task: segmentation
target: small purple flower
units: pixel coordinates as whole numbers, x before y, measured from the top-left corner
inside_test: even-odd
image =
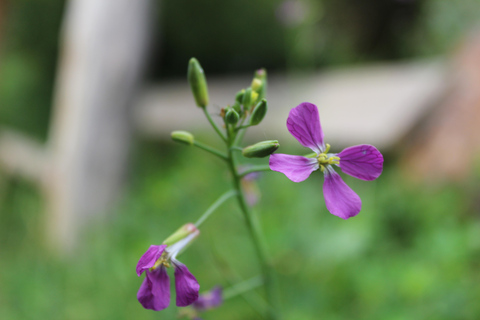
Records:
[[[222,289],[220,286],[216,286],[211,290],[205,293],[202,293],[199,297],[192,305],[195,310],[200,311],[204,311],[219,307],[223,302],[222,293]]]
[[[179,313],[179,318],[185,317],[189,319],[196,320],[202,320],[200,314],[206,311],[219,307],[223,303],[222,290],[221,286],[215,286],[214,288],[207,292],[202,293],[194,303],[188,308],[182,309]]]
[[[170,283],[167,268],[173,265],[175,269],[174,275],[175,277],[176,301],[176,306],[183,307],[190,305],[198,299],[199,285],[197,280],[190,272],[187,267],[176,259],[179,252],[183,249],[199,234],[199,230],[195,228],[191,234],[169,246],[165,244],[161,245],[151,245],[149,249],[142,255],[136,267],[136,272],[139,277],[145,271],[146,276],[137,294],[137,298],[144,308],[159,311],[165,309],[170,304]]]
[[[254,206],[257,204],[261,197],[261,193],[257,185],[256,181],[261,178],[261,174],[258,172],[251,172],[243,177],[241,181],[241,185],[245,193],[246,202],[247,202],[249,206]],[[248,167],[244,168],[242,169],[247,169]]]
[[[308,157],[282,154],[272,154],[269,160],[270,170],[281,172],[294,182],[301,182],[308,178],[312,172],[320,169],[325,175],[323,189],[326,206],[331,213],[343,219],[347,219],[358,214],[361,209],[361,201],[359,197],[351,188],[346,185],[340,176],[335,171],[332,165],[337,165],[345,173],[363,180],[375,180],[383,171],[383,155],[372,145],[358,145],[347,148],[337,154],[329,153],[330,145],[324,143],[324,136],[321,126],[317,107],[313,104],[304,102],[291,110],[287,120],[287,127],[289,131],[303,146],[311,149],[315,154]]]

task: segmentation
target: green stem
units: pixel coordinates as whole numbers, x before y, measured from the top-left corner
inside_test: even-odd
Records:
[[[234,297],[254,289],[258,287],[263,285],[263,280],[261,276],[257,276],[250,279],[241,282],[231,286],[223,291],[223,299],[226,300]]]
[[[242,129],[239,127],[242,127],[244,122],[246,121],[246,118],[243,118],[239,124],[240,125],[236,128],[240,128],[239,130],[235,130],[235,135],[234,142],[232,146],[236,146],[240,145],[240,144],[243,139],[243,137],[246,131],[246,129]]]
[[[225,135],[220,129],[217,125],[213,120],[207,110],[206,107],[204,108],[202,108],[207,118],[211,125],[224,142],[227,142],[227,139]]]
[[[246,125],[242,125],[234,129],[237,131],[242,130],[240,129],[245,129],[251,126],[252,125],[248,124]]]
[[[262,234],[257,221],[246,202],[240,182],[241,178],[237,171],[234,156],[231,147],[228,150],[228,164],[233,177],[233,182],[234,188],[237,192],[237,200],[244,216],[247,227],[254,246],[261,269],[263,277],[267,300],[269,303],[268,319],[278,319],[277,311],[278,310],[275,279],[272,266],[267,256],[267,252],[263,241]]]
[[[239,175],[240,178],[242,178],[249,174],[254,172],[265,171],[271,171],[269,165],[254,165],[256,166],[252,166],[247,169],[243,171]]]
[[[228,160],[228,159],[227,155],[226,155],[220,151],[217,150],[212,147],[209,146],[199,142],[196,140],[194,140],[193,144],[197,147],[202,149],[224,160]]]
[[[238,191],[234,190],[230,190],[225,193],[214,202],[197,221],[194,225],[198,228],[210,215],[212,213],[222,204],[231,197],[236,195]]]

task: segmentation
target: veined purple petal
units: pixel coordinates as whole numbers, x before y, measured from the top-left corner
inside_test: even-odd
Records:
[[[325,150],[324,140],[324,135],[321,127],[319,115],[317,107],[313,104],[306,102],[304,102],[291,110],[287,120],[287,128],[289,131],[302,145],[311,149],[318,154],[319,154]]]
[[[156,261],[160,258],[167,245],[151,245],[148,250],[144,253],[137,264],[136,268],[136,272],[139,277],[145,270],[147,270],[154,266]]]
[[[347,219],[356,215],[360,212],[362,203],[360,198],[351,188],[347,186],[340,176],[334,170],[331,166],[327,166],[325,172],[325,178],[323,186],[323,190],[326,206],[329,212],[343,219]]]
[[[195,277],[191,274],[186,266],[176,261],[175,264],[175,277],[176,299],[176,305],[180,307],[184,307],[190,305],[198,299],[199,291],[200,287]]]
[[[271,154],[269,160],[269,165],[271,170],[283,173],[293,182],[299,182],[303,181],[308,178],[311,173],[319,168],[318,160],[315,158],[308,158],[301,156],[282,154]]]
[[[338,154],[340,158],[339,166],[343,172],[350,175],[363,180],[375,180],[382,173],[384,160],[382,155],[373,145],[357,145],[345,149]]]
[[[137,294],[137,298],[144,308],[153,310],[158,311],[165,309],[169,305],[170,301],[170,283],[166,268],[162,266],[151,272],[149,271],[146,272],[146,276]]]
[[[222,296],[222,288],[218,286],[216,287],[215,287],[210,291],[206,293],[200,295],[198,299],[194,302],[192,306],[197,310],[202,311],[210,309],[215,308],[221,305],[223,301]]]

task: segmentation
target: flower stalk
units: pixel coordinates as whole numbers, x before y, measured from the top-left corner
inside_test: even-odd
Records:
[[[268,319],[278,319],[277,310],[279,311],[276,286],[276,281],[272,265],[268,256],[262,233],[257,219],[251,210],[246,201],[244,193],[241,187],[241,179],[245,174],[239,174],[237,167],[235,156],[232,148],[237,140],[235,135],[229,137],[230,145],[228,149],[228,163],[233,181],[233,187],[237,192],[237,201],[243,216],[256,253],[263,277],[266,297],[269,307],[267,315],[266,315]]]
[[[226,162],[232,178],[233,189],[220,196],[200,217],[193,227],[197,228],[210,217],[212,213],[228,199],[235,197],[242,213],[257,257],[261,273],[261,277],[247,286],[237,287],[240,292],[263,285],[265,289],[266,307],[262,313],[266,319],[274,320],[279,319],[279,310],[274,270],[265,245],[262,232],[257,218],[252,211],[247,201],[246,195],[242,187],[242,179],[248,174],[253,172],[270,170],[268,166],[252,166],[247,169],[238,169],[245,165],[237,162],[237,158],[266,157],[272,154],[279,146],[276,140],[263,141],[247,147],[240,147],[243,137],[247,128],[261,123],[267,111],[267,102],[264,98],[266,83],[266,74],[264,69],[257,71],[250,87],[243,89],[236,94],[234,105],[225,107],[222,111],[223,125],[221,126],[214,121],[208,110],[209,99],[205,75],[198,61],[192,57],[189,64],[188,78],[197,106],[201,107],[207,119],[214,130],[225,144],[225,153],[196,140],[193,135],[185,131],[176,131],[172,133],[172,140],[202,149],[222,159]],[[151,299],[151,295],[155,293],[155,286],[150,291],[146,290],[142,298],[149,303],[158,300]],[[158,309],[166,307],[167,303],[163,303],[159,306],[153,304],[152,309]],[[179,232],[174,234],[174,240],[183,235],[183,228]],[[168,261],[159,256],[157,260],[166,265]],[[148,264],[148,268],[152,268],[147,275],[151,277],[151,272],[157,270]],[[195,291],[195,298],[198,299],[198,291]],[[147,307],[151,307],[146,302]]]

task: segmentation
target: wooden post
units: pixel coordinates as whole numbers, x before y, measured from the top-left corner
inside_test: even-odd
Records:
[[[82,226],[93,217],[104,214],[110,210],[121,192],[127,161],[132,129],[130,121],[130,109],[139,86],[148,42],[151,0],[71,0],[67,5],[62,37],[62,46],[58,71],[53,117],[49,137],[48,150],[50,157],[45,182],[47,209],[47,239],[54,248],[64,252],[73,249],[79,238],[79,232]]]
[[[406,173],[410,174],[415,180],[420,180],[432,184],[444,183],[452,181],[462,181],[470,176],[480,155],[480,30],[468,35],[459,48],[450,67],[449,89],[439,100],[435,108],[418,127],[402,143],[407,146],[404,151],[401,161]]]

